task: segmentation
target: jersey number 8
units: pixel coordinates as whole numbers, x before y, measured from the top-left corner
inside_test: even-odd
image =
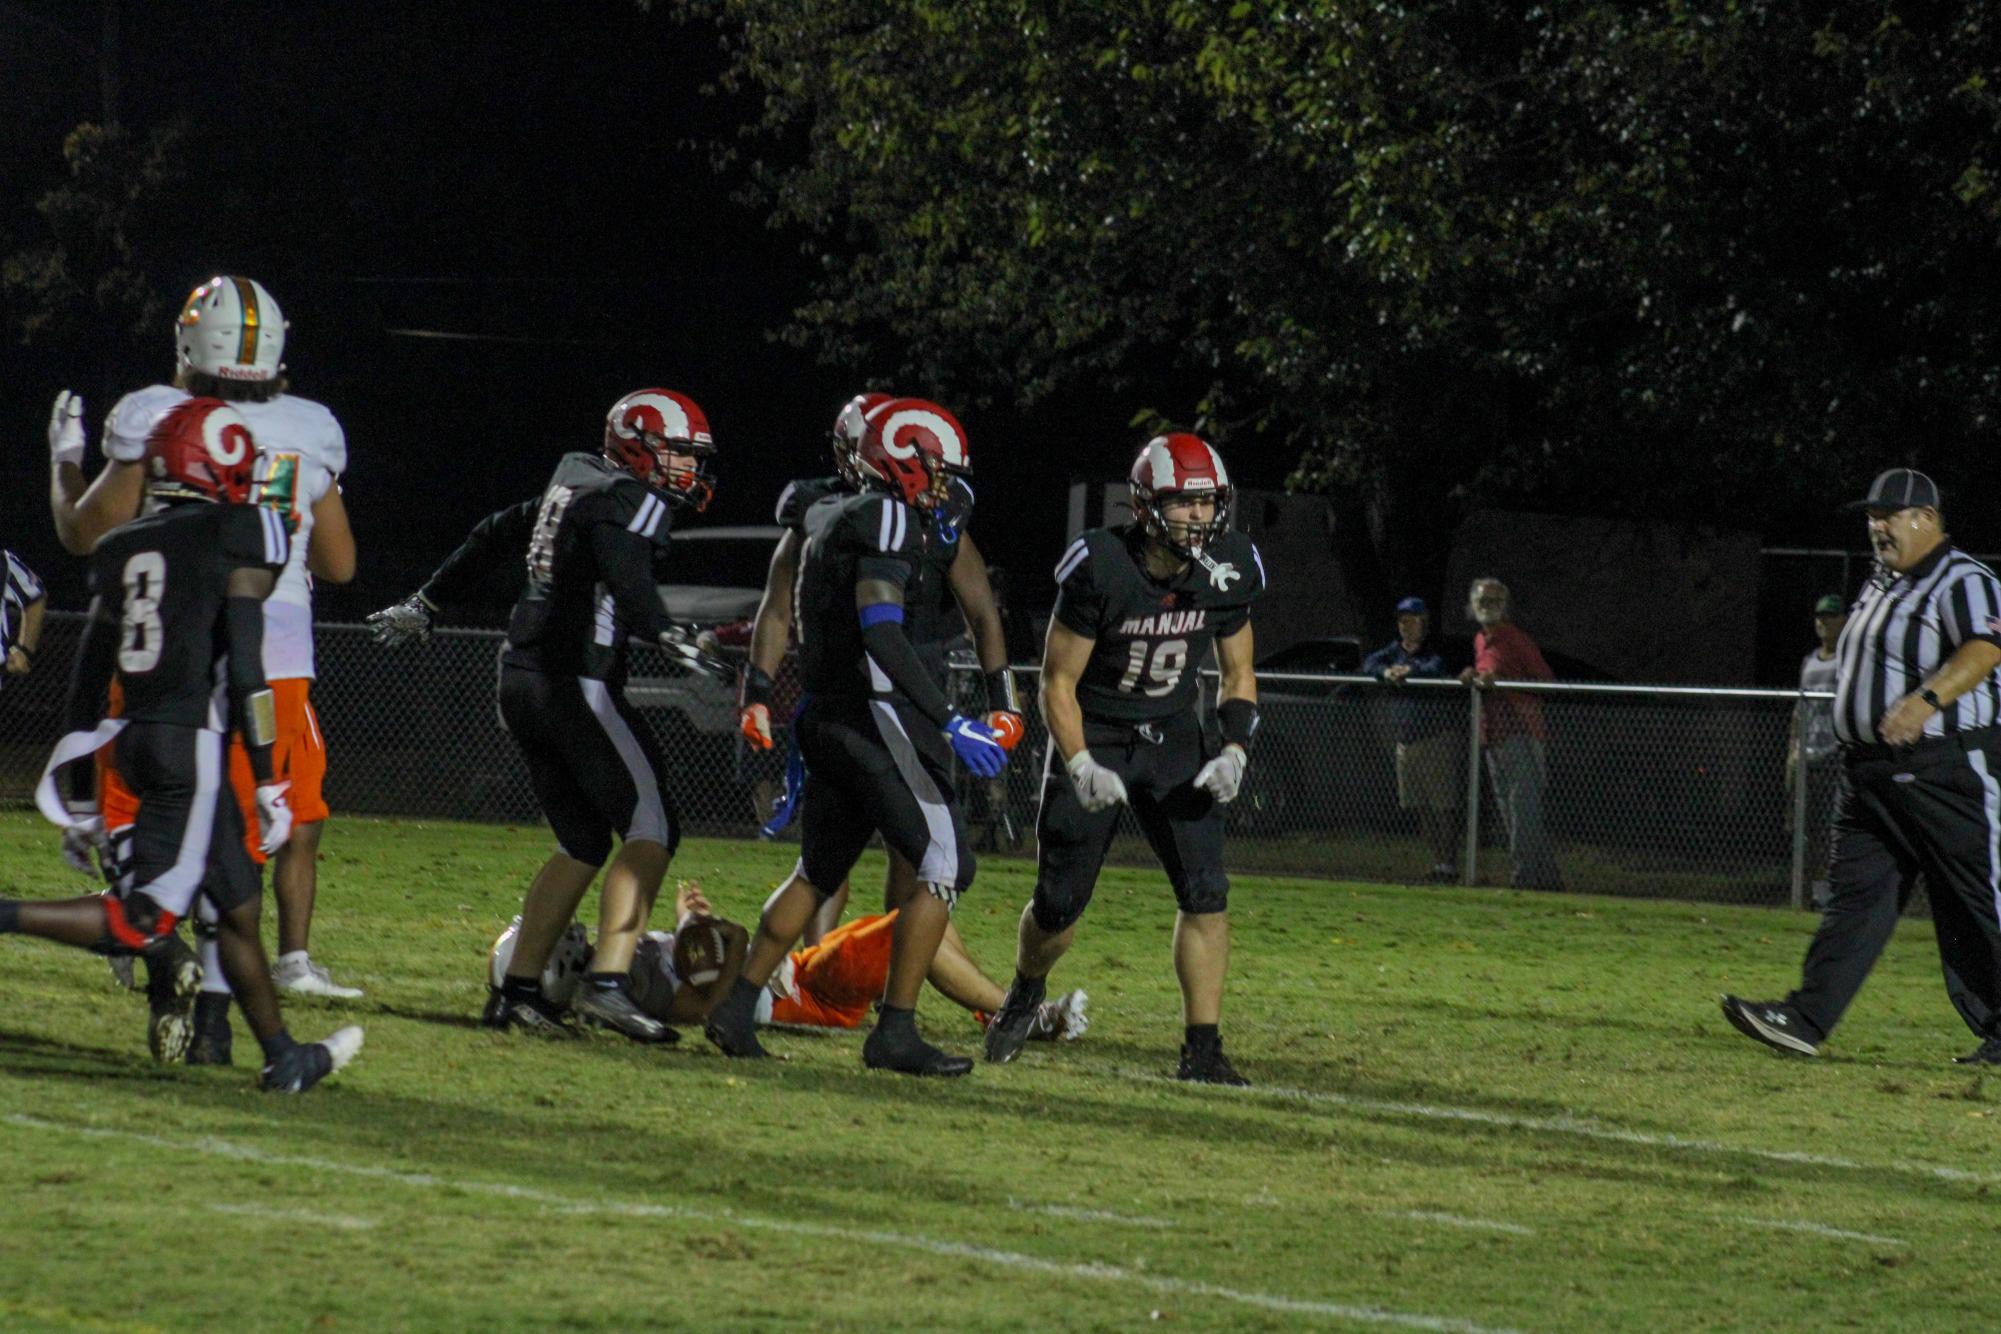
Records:
[[[1118,684],[1120,692],[1131,694],[1139,689],[1143,672],[1147,680],[1143,693],[1150,697],[1162,697],[1173,691],[1186,667],[1188,656],[1188,643],[1186,639],[1174,639],[1152,644],[1142,638],[1131,642],[1126,669]]]
[[[165,594],[166,565],[163,556],[158,551],[143,551],[130,557],[123,568],[122,579],[125,594],[122,621],[123,634],[118,660],[121,671],[134,674],[150,671],[157,665],[163,646],[163,626],[158,607]]]

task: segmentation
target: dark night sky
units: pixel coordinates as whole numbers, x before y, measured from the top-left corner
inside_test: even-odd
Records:
[[[220,269],[251,273],[273,290],[291,322],[287,356],[296,391],[332,406],[350,435],[349,503],[364,557],[356,585],[322,591],[322,615],[346,619],[402,594],[485,512],[535,491],[557,452],[596,445],[606,407],[628,389],[658,383],[690,392],[707,408],[719,443],[721,487],[706,522],[763,522],[785,478],[826,471],[824,432],[849,393],[884,380],[882,367],[830,368],[766,335],[806,293],[810,275],[795,238],[771,234],[712,171],[700,141],[725,135],[747,107],[698,92],[718,64],[712,29],[680,26],[619,0],[450,7],[241,3],[125,5],[119,58],[125,123],[144,128],[181,113],[221,185],[188,202],[185,224],[141,242],[185,264],[184,286]],[[1072,472],[1118,476],[1136,440],[1125,423],[1139,403],[1079,399],[1030,414],[965,409],[982,496],[981,542],[995,560],[1039,572],[1061,549],[1064,486]],[[58,182],[62,134],[99,112],[96,5],[0,2],[6,232],[9,248],[41,237],[22,201]],[[78,596],[74,567],[57,556],[44,505],[46,405],[59,387],[87,393],[93,438],[115,395],[171,373],[171,325],[136,352],[107,347],[56,359],[10,349],[0,408],[10,448],[0,472],[0,539],[43,567],[62,605]],[[1284,461],[1272,459],[1253,480],[1279,481]],[[430,330],[464,337],[418,337],[395,330]]]

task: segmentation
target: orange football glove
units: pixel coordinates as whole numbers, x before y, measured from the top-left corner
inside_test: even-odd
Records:
[[[759,749],[768,751],[774,748],[774,742],[768,705],[760,702],[743,707],[740,711],[740,731],[748,742]]]
[[[1011,751],[1025,734],[1025,724],[1021,714],[1009,711],[996,711],[986,714],[984,721],[993,734],[996,741],[1004,750]]]

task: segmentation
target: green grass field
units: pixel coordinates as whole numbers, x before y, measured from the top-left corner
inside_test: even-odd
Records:
[[[1740,1039],[1717,1015],[1716,992],[1780,993],[1793,980],[1810,917],[1703,905],[1241,878],[1226,1033],[1253,1091],[1182,1087],[1169,1080],[1180,1029],[1168,948],[1172,903],[1157,872],[1109,871],[1057,984],[1089,988],[1094,1023],[1086,1039],[949,1083],[918,1083],[862,1070],[858,1034],[773,1034],[767,1064],[728,1064],[691,1031],[676,1049],[643,1049],[608,1038],[557,1045],[476,1030],[485,949],[548,845],[542,830],[346,820],[328,830],[316,952],[369,991],[356,1005],[292,1008],[301,1037],[361,1021],[368,1046],[342,1076],[298,1100],[259,1096],[240,1018],[237,1069],[160,1069],[146,1059],[143,1001],[112,989],[101,960],[34,941],[0,940],[0,1329],[1113,1328],[1164,1322],[1195,1329],[1381,1325],[1434,1330],[1993,1328],[2001,1298],[1992,1263],[2001,1083],[1947,1063],[1972,1043],[1945,1001],[1927,923],[1907,923],[1825,1058],[1784,1059]],[[728,914],[748,920],[792,856],[785,848],[699,841],[677,862]],[[961,929],[991,972],[1004,975],[1033,867],[997,859],[961,905]],[[45,825],[0,815],[4,892],[50,897],[77,889]],[[932,1036],[974,1051],[972,1021],[931,995],[922,1014]],[[873,859],[856,873],[866,899],[881,873]]]

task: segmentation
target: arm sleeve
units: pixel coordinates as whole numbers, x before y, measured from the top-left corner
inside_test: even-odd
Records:
[[[612,597],[621,623],[628,634],[652,643],[670,626],[653,576],[653,542],[626,527],[607,521],[594,525],[589,535],[600,578]]]
[[[253,726],[252,711],[257,706],[253,698],[268,691],[262,661],[264,611],[262,598],[231,596],[226,599],[224,615],[228,646],[228,681],[233,725],[245,748],[254,777],[259,785],[270,783],[273,777],[271,738]]]
[[[1956,649],[1972,639],[2001,646],[2001,584],[1982,571],[1974,570],[1956,582],[1941,604],[1946,640]]]
[[[953,717],[954,710],[927,672],[898,620],[886,620],[863,624],[862,643],[872,663],[888,677],[893,688],[907,699],[922,715],[941,728]]]
[[[100,601],[93,604],[79,648],[65,707],[66,732],[87,731],[93,729],[106,710],[108,687],[113,675],[120,636],[117,618]],[[93,766],[79,762],[69,766],[70,799],[87,802],[92,796],[96,777]]]
[[[472,599],[485,577],[498,565],[519,560],[530,543],[541,501],[539,496],[495,512],[475,525],[461,545],[438,566],[418,592],[435,608]]]

